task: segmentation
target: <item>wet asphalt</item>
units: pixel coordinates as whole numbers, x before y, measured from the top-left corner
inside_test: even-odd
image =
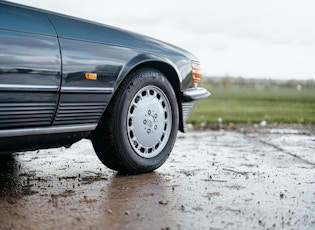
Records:
[[[83,140],[75,144],[70,149],[62,148],[27,152],[0,156],[0,229],[169,229],[315,229],[315,127],[271,127],[267,128],[239,127],[235,130],[223,130],[191,131],[185,134],[179,134],[173,151],[167,162],[155,172],[142,175],[120,175],[102,165],[95,154],[89,140]]]

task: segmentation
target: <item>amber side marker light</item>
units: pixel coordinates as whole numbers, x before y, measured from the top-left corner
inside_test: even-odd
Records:
[[[93,73],[85,73],[85,79],[88,80],[97,80],[97,74]]]
[[[200,82],[201,76],[202,76],[201,71],[200,63],[196,61],[192,61],[192,78],[194,86],[197,87],[199,82]]]

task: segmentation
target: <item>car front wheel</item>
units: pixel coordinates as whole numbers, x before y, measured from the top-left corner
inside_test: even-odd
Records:
[[[92,142],[97,155],[102,162],[111,169],[127,173],[143,173],[150,172],[158,168],[165,162],[172,150],[176,139],[178,127],[178,106],[175,93],[171,85],[165,76],[160,72],[151,68],[142,68],[132,73],[124,80],[114,96],[100,122],[98,126],[92,135]]]

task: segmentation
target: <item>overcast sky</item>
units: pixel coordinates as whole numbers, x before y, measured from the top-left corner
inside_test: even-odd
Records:
[[[161,0],[157,1],[139,0],[110,0],[90,0],[86,1],[72,0],[53,0],[49,1],[37,0],[13,0],[16,2],[91,20],[130,30],[157,38],[181,47],[193,53],[200,59],[204,75],[244,77],[248,78],[309,79],[315,79],[315,0]]]

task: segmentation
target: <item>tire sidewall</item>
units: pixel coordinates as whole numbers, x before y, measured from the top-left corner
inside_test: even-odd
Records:
[[[141,69],[143,70],[136,71],[125,83],[123,87],[123,91],[118,101],[119,107],[118,105],[117,116],[114,118],[116,125],[114,126],[116,130],[114,134],[119,142],[117,144],[118,151],[117,152],[118,156],[126,167],[128,171],[143,172],[149,172],[161,166],[167,159],[172,149],[177,136],[178,124],[178,107],[174,91],[171,85],[164,75],[158,71],[153,69]],[[137,92],[149,85],[156,86],[162,90],[168,99],[170,104],[172,117],[172,124],[169,138],[165,146],[157,156],[150,158],[144,158],[137,154],[129,142],[127,127],[127,116],[130,104]]]

